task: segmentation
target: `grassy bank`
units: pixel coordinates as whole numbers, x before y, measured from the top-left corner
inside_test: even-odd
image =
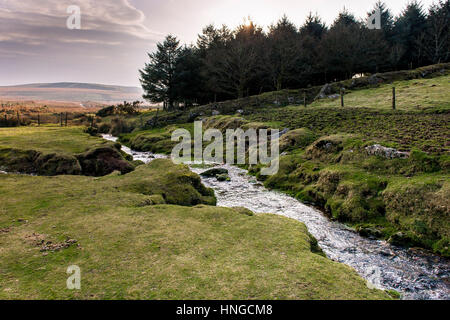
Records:
[[[83,127],[71,127],[67,128],[55,127],[18,127],[16,128],[0,128],[0,169],[5,171],[44,175],[55,175],[64,174],[98,176],[108,174],[116,170],[126,173],[134,170],[134,165],[126,160],[127,156],[121,152],[120,145],[108,142],[98,137],[93,137],[85,133]]]
[[[41,177],[6,175],[0,175],[0,234],[1,270],[0,299],[257,299],[388,299],[387,295],[381,291],[368,289],[365,282],[349,267],[329,260],[311,251],[312,241],[304,225],[291,219],[266,214],[254,215],[243,209],[230,209],[208,206],[215,202],[210,190],[203,187],[198,177],[183,166],[177,166],[168,160],[157,160],[146,166],[139,166],[136,171],[123,176],[115,174],[99,178],[76,176]],[[79,292],[66,290],[66,268],[71,265],[79,265],[82,273],[82,288]]]

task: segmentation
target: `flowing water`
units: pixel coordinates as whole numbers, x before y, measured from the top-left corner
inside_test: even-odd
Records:
[[[450,260],[420,250],[406,249],[393,246],[384,241],[373,240],[362,237],[353,230],[340,223],[329,220],[322,212],[303,204],[291,197],[281,193],[267,190],[244,170],[232,166],[220,165],[228,170],[231,181],[227,182],[220,182],[213,178],[202,178],[203,183],[207,186],[214,189],[218,202],[218,206],[227,207],[244,207],[258,213],[272,213],[288,217],[305,223],[309,231],[318,241],[320,246],[326,255],[331,259],[351,266],[374,286],[383,289],[393,289],[402,293],[403,299],[420,300],[438,299],[445,300],[450,300],[450,285],[449,280]],[[160,156],[149,153],[133,151],[123,146],[124,151],[132,155],[135,160],[140,160],[147,163]],[[196,174],[207,170],[196,168],[191,168]],[[118,140],[112,136],[104,135],[105,139],[113,141]]]

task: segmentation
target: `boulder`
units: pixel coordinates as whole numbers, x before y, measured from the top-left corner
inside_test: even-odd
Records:
[[[401,152],[393,148],[384,147],[378,144],[370,146],[369,146],[365,148],[368,154],[372,156],[379,156],[387,159],[391,159],[400,158],[404,159],[409,157],[409,153],[405,152]]]
[[[379,78],[376,74],[373,75],[368,78],[368,81],[371,86],[372,85],[377,85],[383,82],[383,79]]]
[[[333,90],[331,85],[329,84],[325,84],[321,89],[319,93],[316,97],[315,100],[321,99],[325,99],[326,98],[333,93]]]
[[[357,229],[357,230],[360,235],[364,237],[379,239],[382,238],[383,234],[381,231],[375,228],[371,227],[361,227]]]
[[[216,177],[216,178],[220,175],[228,175],[228,170],[223,168],[214,168],[209,170],[208,170],[200,174],[203,177],[207,177],[211,178],[212,177]]]
[[[393,245],[398,246],[411,246],[412,242],[410,237],[408,237],[405,233],[401,232],[399,232],[394,234],[389,238],[388,242]]]
[[[228,174],[219,174],[221,175],[217,175],[216,177],[218,181],[223,182],[227,181],[231,181],[231,179]]]

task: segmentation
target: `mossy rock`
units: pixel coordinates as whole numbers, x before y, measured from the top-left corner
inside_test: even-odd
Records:
[[[219,174],[221,175],[217,175],[216,177],[218,181],[223,182],[227,181],[231,181],[231,179],[228,174]]]
[[[397,232],[390,237],[388,241],[391,244],[397,246],[407,247],[408,246],[412,246],[414,243],[410,236],[405,233],[401,232]]]
[[[122,155],[117,149],[109,147],[98,147],[100,148],[95,148],[77,156],[78,160],[80,163],[82,170],[82,174],[88,176],[102,176],[107,175],[117,170],[124,174],[128,173],[134,170],[134,168],[129,162],[124,159]]]
[[[345,136],[337,135],[329,136],[323,137],[316,141],[310,146],[306,150],[306,158],[313,160],[318,160],[328,162],[336,162],[337,155],[344,149],[344,144]]]
[[[79,175],[83,172],[80,164],[76,157],[71,155],[57,154],[50,154],[42,155],[42,154],[35,160],[35,165],[37,169],[37,174],[42,175],[50,176],[59,175]]]
[[[212,177],[217,177],[220,175],[228,175],[228,170],[223,168],[214,168],[209,170],[208,170],[200,174],[203,177],[211,178]]]
[[[369,238],[380,239],[383,237],[383,232],[380,230],[374,227],[369,227],[361,226],[357,228],[357,231],[361,236]]]
[[[314,142],[316,138],[315,134],[311,131],[305,128],[301,128],[294,130],[290,131],[284,135],[280,139],[280,151],[282,152],[289,151],[297,149],[303,149],[305,148]]]
[[[435,243],[433,247],[433,250],[438,253],[445,257],[450,257],[450,238],[446,237],[444,237],[444,238]]]

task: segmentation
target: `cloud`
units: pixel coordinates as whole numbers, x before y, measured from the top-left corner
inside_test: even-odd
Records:
[[[136,8],[127,0],[20,0],[0,0],[0,70],[7,73],[0,81],[0,85],[33,81],[57,81],[64,78],[75,81],[93,81],[114,83],[121,82],[138,84],[138,69],[142,67],[146,60],[146,52],[153,50],[157,42],[162,40],[164,35],[149,29],[145,24],[146,17],[142,11]],[[72,5],[78,5],[81,10],[81,30],[68,30],[66,23],[70,15],[66,9]]]
[[[67,38],[75,41],[105,39],[109,42],[116,42],[128,37],[135,41],[142,40],[153,41],[161,38],[161,34],[150,30],[143,24],[145,17],[143,12],[135,8],[126,0],[107,0],[103,1],[87,0],[42,0],[38,1],[32,0],[0,0],[0,19],[2,23],[0,27],[1,38],[11,38],[19,42],[29,43],[29,40],[39,38],[52,39],[53,43],[60,41],[67,43]],[[82,26],[81,32],[75,32],[66,28],[66,21],[69,15],[66,11],[69,5],[76,5],[81,8]]]

